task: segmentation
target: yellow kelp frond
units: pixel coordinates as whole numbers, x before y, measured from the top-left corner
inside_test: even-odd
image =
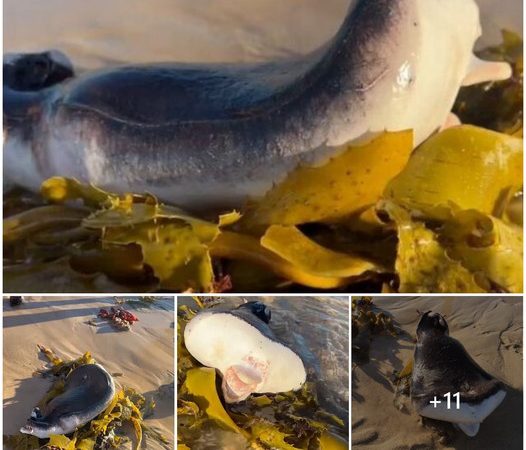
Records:
[[[348,448],[348,444],[342,440],[335,436],[328,433],[323,433],[319,440],[319,450],[344,450]]]
[[[347,278],[359,276],[369,271],[382,271],[377,265],[363,258],[333,251],[322,246],[310,239],[296,227],[275,225],[268,228],[265,234],[261,239],[261,245],[289,262],[299,269],[322,276]]]
[[[484,288],[477,283],[474,275],[459,262],[448,256],[446,249],[441,246],[435,234],[422,223],[409,221],[400,221],[398,225],[399,246],[396,264],[396,272],[399,278],[399,283],[398,291],[402,293],[427,293],[431,292],[436,293],[461,292],[472,293],[485,292]]]
[[[277,448],[285,450],[302,450],[297,447],[291,445],[284,440],[290,436],[278,430],[274,425],[267,423],[263,421],[259,421],[251,426],[251,432],[255,439],[266,445],[271,448]]]
[[[61,205],[51,205],[34,208],[9,217],[4,220],[3,231],[3,237],[4,245],[9,244],[13,244],[21,240],[32,236],[36,233],[40,233],[45,231],[61,229],[67,229],[72,227],[76,227],[81,224],[82,219],[86,217],[89,211],[85,209],[73,209],[65,207]]]
[[[37,345],[40,352],[42,352],[52,365],[50,371],[56,376],[64,378],[68,376],[70,372],[81,365],[92,364],[97,363],[92,357],[90,352],[86,352],[80,357],[74,360],[64,361],[60,358],[51,350],[42,345]]]
[[[212,256],[229,259],[247,261],[258,265],[274,273],[280,277],[302,285],[320,289],[332,289],[344,286],[348,284],[349,280],[345,278],[339,277],[321,275],[313,272],[309,272],[282,258],[277,254],[267,249],[262,246],[259,239],[243,234],[231,232],[223,232],[212,242],[210,251]]]
[[[411,130],[397,133],[385,133],[365,145],[357,146],[348,146],[340,149],[340,154],[334,157],[327,163],[318,167],[300,167],[290,173],[284,181],[278,184],[244,213],[241,223],[244,230],[251,232],[272,224],[293,225],[311,222],[337,222],[359,213],[375,203],[381,195],[388,181],[401,171],[406,164],[413,147],[413,138]]]
[[[445,221],[428,224],[424,221],[412,220],[408,211],[392,203],[388,202],[381,205],[397,225],[399,238],[395,269],[399,279],[399,292],[468,292],[472,293],[497,291],[522,292],[523,248],[522,228],[516,225],[506,223],[501,220],[474,210],[463,210],[449,211],[449,218]]]
[[[74,179],[59,177],[51,177],[42,184],[41,189],[41,193],[44,198],[52,202],[63,203],[70,200],[82,200],[85,205],[96,208],[103,207],[111,207],[123,202],[118,196],[104,191],[92,185],[86,185],[81,183]]]
[[[123,292],[129,289],[133,291],[156,289],[209,291],[213,289],[215,280],[208,246],[220,231],[221,227],[231,226],[240,219],[240,215],[237,211],[220,215],[215,224],[189,215],[177,208],[159,203],[154,196],[129,194],[119,195],[103,191],[93,186],[82,185],[75,180],[55,177],[43,182],[42,193],[46,199],[63,205],[45,206],[22,212],[5,220],[4,229],[8,235],[5,241],[17,244],[24,253],[31,255],[31,265],[7,267],[7,281],[16,292],[31,278],[46,271],[46,279],[55,274],[54,266],[58,261],[50,261],[49,248],[62,244],[58,257],[64,257],[62,277],[72,285],[77,292],[118,290]],[[86,206],[81,208],[70,201],[82,200]],[[60,227],[61,234],[51,234],[50,229]],[[60,285],[63,292],[72,290]],[[101,275],[109,278],[107,283]],[[116,283],[111,289],[111,280]]]
[[[248,436],[245,431],[240,429],[230,417],[223,407],[216,391],[216,374],[215,369],[203,367],[190,369],[186,374],[186,379],[182,388],[184,393],[195,399],[195,403],[205,413],[208,418],[212,420],[220,426],[237,433]]]
[[[384,196],[409,210],[414,215],[426,218],[443,220],[448,218],[451,209],[474,209],[486,214],[501,215],[512,196],[521,188],[523,181],[522,171],[523,165],[522,139],[517,138],[471,126],[460,126],[448,129],[430,138],[415,151],[404,170],[387,185]]]
[[[458,261],[473,273],[483,273],[490,281],[501,289],[509,292],[518,293],[523,292],[523,228],[515,225],[506,223],[494,217],[484,215],[477,211],[470,210],[459,212],[439,230],[438,235],[440,240],[448,251],[448,255]]]
[[[74,450],[78,449],[77,448],[76,444],[77,438],[70,439],[63,435],[51,435],[48,443],[43,447],[46,449]]]
[[[162,288],[172,290],[183,290],[192,289],[198,291],[210,291],[214,280],[214,276],[208,246],[218,230],[216,226],[214,232],[207,236],[200,235],[202,228],[197,231],[187,223],[167,223],[154,226],[149,223],[136,225],[132,228],[106,228],[103,237],[103,243],[106,249],[110,250],[112,246],[134,244],[139,245],[141,249],[144,263],[153,269],[154,274],[160,281]]]

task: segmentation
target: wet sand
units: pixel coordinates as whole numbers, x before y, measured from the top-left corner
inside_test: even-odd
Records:
[[[523,393],[522,372],[523,345],[522,338],[523,323],[521,298],[489,297],[480,298],[464,297],[459,298],[431,297],[393,297],[374,300],[375,305],[392,316],[397,325],[410,335],[396,338],[386,335],[375,335],[371,341],[370,360],[367,364],[352,367],[352,440],[354,449],[381,450],[437,449],[458,450],[491,450],[502,449],[517,450],[522,449],[522,397]],[[438,442],[438,435],[428,428],[422,426],[418,415],[414,413],[410,401],[406,398],[404,411],[398,411],[394,405],[394,390],[389,380],[394,370],[400,371],[413,355],[416,328],[419,318],[417,310],[423,312],[433,310],[446,316],[450,330],[450,335],[460,341],[469,353],[481,367],[508,385],[508,393],[502,404],[482,423],[478,435],[471,439],[457,430],[450,445],[443,445]]]
[[[240,0],[150,0],[146,2],[141,0],[94,0],[87,2],[79,0],[4,0],[4,49],[9,52],[42,50],[56,48],[66,52],[78,67],[89,69],[130,62],[179,61],[192,62],[230,62],[267,60],[310,51],[325,43],[341,25],[350,0],[325,0],[321,8],[319,0],[252,0],[248,2]],[[499,30],[504,27],[522,33],[522,2],[518,0],[477,0],[482,10],[482,23],[485,35],[478,45],[482,46],[499,41]]]
[[[130,310],[139,318],[130,331],[117,331],[101,319],[96,319],[99,308],[113,306],[113,297],[100,298],[86,297],[33,297],[27,304],[13,308],[4,299],[3,330],[4,344],[3,387],[3,434],[15,434],[26,421],[33,407],[44,395],[51,384],[50,380],[31,375],[38,369],[44,367],[44,358],[38,353],[37,344],[46,346],[65,359],[77,358],[87,351],[111,373],[123,373],[115,378],[118,386],[128,386],[149,397],[154,396],[157,405],[153,416],[144,422],[156,428],[174,443],[174,387],[173,383],[174,351],[173,310],[146,309]],[[158,443],[148,440],[147,449],[155,450],[163,448]],[[90,318],[99,324],[96,328],[86,323]]]

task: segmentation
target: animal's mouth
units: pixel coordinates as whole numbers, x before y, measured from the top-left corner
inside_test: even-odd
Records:
[[[34,434],[34,429],[31,425],[27,424],[20,428],[20,432],[24,434]]]
[[[242,366],[231,366],[226,371],[223,376],[222,388],[226,403],[231,403],[238,402],[247,398],[257,387],[262,380],[261,375],[256,371],[248,367]]]
[[[251,393],[256,391],[258,387],[266,380],[268,369],[268,363],[249,356],[243,359],[246,364],[240,365],[233,365],[227,368],[223,375],[222,388],[226,403],[233,403],[241,401],[247,398]]]

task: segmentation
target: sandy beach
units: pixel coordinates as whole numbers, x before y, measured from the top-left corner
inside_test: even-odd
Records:
[[[130,331],[117,331],[101,319],[95,319],[99,309],[115,305],[112,297],[99,298],[89,297],[32,297],[23,305],[16,307],[9,306],[9,301],[4,299],[3,330],[4,335],[3,396],[3,434],[14,434],[24,425],[33,407],[43,397],[50,385],[50,380],[32,374],[44,366],[44,360],[38,352],[37,343],[51,349],[64,359],[75,359],[87,351],[112,374],[123,374],[114,377],[118,386],[128,386],[149,397],[153,397],[157,405],[152,416],[144,422],[162,432],[173,444],[174,414],[174,387],[173,383],[174,347],[173,310],[154,308],[129,309],[139,318]],[[155,450],[165,448],[156,442],[148,439],[142,448]],[[97,326],[87,324],[87,320],[94,320]],[[168,306],[168,300],[163,303]]]
[[[465,297],[457,298],[435,297],[392,297],[374,299],[375,306],[393,318],[395,325],[408,334],[401,334],[396,338],[385,334],[373,336],[370,349],[370,361],[362,365],[353,364],[352,379],[352,436],[353,448],[370,450],[439,449],[471,450],[522,449],[523,435],[522,423],[523,394],[522,373],[523,345],[522,298],[491,297],[479,298]],[[423,312],[432,310],[446,316],[451,336],[459,340],[471,356],[482,368],[507,385],[507,396],[502,403],[481,425],[479,433],[473,438],[469,438],[461,432],[454,430],[453,440],[447,445],[439,444],[437,433],[422,426],[408,399],[402,412],[393,405],[394,390],[390,380],[393,370],[400,371],[413,355],[415,332],[419,318],[417,310]]]
[[[98,0],[87,2],[67,0],[5,0],[4,5],[4,50],[8,52],[45,50],[51,48],[60,49],[70,56],[77,67],[89,69],[130,62],[179,61],[192,62],[226,62],[257,61],[284,57],[313,50],[332,37],[341,24],[350,0],[325,0],[321,8],[319,0],[251,0],[250,5],[242,0],[202,0],[198,2],[186,0],[116,0],[109,2]],[[500,41],[499,30],[506,27],[522,34],[522,2],[517,0],[476,0],[480,7],[484,34],[478,46],[484,46]]]

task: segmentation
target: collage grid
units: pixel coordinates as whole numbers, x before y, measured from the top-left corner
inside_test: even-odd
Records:
[[[54,407],[78,410],[83,401],[90,405],[97,388],[103,395],[93,411],[77,414],[79,420],[103,424],[111,410],[117,421],[108,421],[116,436],[137,446],[140,432],[141,448],[245,448],[248,441],[275,448],[301,448],[304,442],[330,449],[356,448],[360,449],[432,448],[471,449],[474,441],[480,449],[523,448],[523,302],[520,296],[422,295],[345,295],[249,294],[136,296],[128,294],[107,296],[73,295],[3,296],[3,414],[4,446],[20,445],[19,430],[30,439],[23,445],[39,445],[54,425],[52,443],[65,445],[61,439],[72,439],[67,421],[54,422],[52,401],[44,408],[41,400],[62,391]],[[137,407],[135,432],[116,412],[132,404]],[[96,427],[84,427],[72,422],[78,442],[97,438]],[[84,392],[76,385],[75,374],[80,378]],[[121,407],[111,403],[117,393]],[[68,396],[75,398],[75,406],[69,404]]]
[[[526,450],[524,388],[524,317],[523,0],[182,0],[2,0],[3,85],[2,238],[1,390],[4,397],[0,417],[3,450]]]

